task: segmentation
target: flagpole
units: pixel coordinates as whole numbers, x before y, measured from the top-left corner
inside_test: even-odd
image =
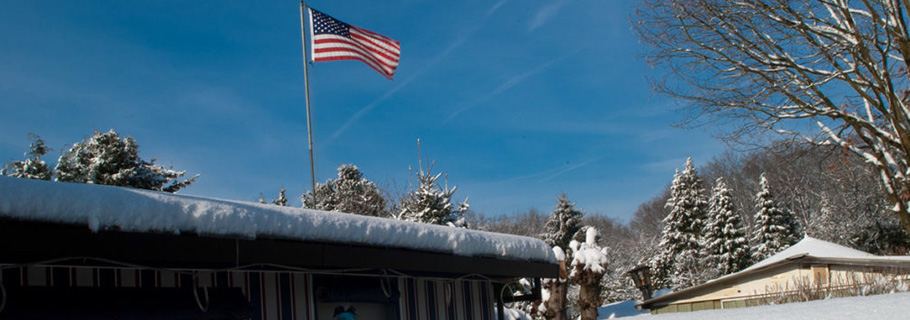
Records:
[[[305,86],[305,96],[307,124],[308,142],[309,155],[310,159],[311,183],[314,204],[316,199],[316,195],[315,172],[313,135],[312,131],[310,105],[309,85],[308,74],[308,62],[306,57],[308,52],[305,25],[304,11],[307,6],[303,1],[300,1],[300,12],[301,32],[303,53],[302,51]]]

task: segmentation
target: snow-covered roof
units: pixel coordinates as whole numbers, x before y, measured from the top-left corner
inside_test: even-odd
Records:
[[[766,259],[754,264],[742,271],[753,270],[777,263],[784,260],[797,256],[806,255],[818,258],[847,258],[851,259],[882,258],[869,253],[821,240],[806,236],[802,240],[790,247],[773,255]]]
[[[463,256],[491,257],[510,260],[533,261],[557,264],[551,248],[540,239],[374,217],[263,204],[172,194],[161,192],[109,186],[42,181],[0,176],[0,217],[36,221],[83,225],[94,231],[115,227],[124,232],[185,233],[252,238],[263,237],[282,238],[303,241],[366,245],[446,253]]]

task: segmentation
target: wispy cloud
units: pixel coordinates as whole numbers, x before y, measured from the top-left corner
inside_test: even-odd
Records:
[[[457,48],[462,46],[465,42],[476,34],[481,28],[500,7],[505,4],[508,0],[501,0],[492,6],[483,17],[480,23],[475,23],[459,35],[452,43],[404,80],[387,92],[378,98],[374,100],[356,112],[323,143],[329,145],[337,138],[345,132],[362,117],[389,99],[404,88],[415,79],[419,77],[428,70],[435,66],[444,58]]]
[[[501,0],[495,4],[489,9],[485,15],[484,20],[484,22],[493,14],[503,5],[507,2],[509,1],[507,0]]]
[[[498,87],[477,99],[454,111],[442,123],[447,123],[463,112],[475,107],[485,101],[514,87],[528,78],[533,76],[545,70],[551,66],[583,50],[585,48],[580,48],[553,59],[532,69],[511,77],[498,86]]]
[[[573,165],[560,168],[558,171],[538,181],[538,183],[545,182],[568,172],[581,168],[589,164],[594,162],[600,159],[589,159],[589,160]]]
[[[536,183],[540,183],[548,181],[568,172],[578,169],[600,160],[602,158],[593,158],[573,165],[567,164],[554,167],[543,171],[520,176],[510,178],[498,181],[499,182],[511,182],[527,180],[537,180]]]
[[[549,21],[557,15],[557,14],[564,6],[571,1],[556,1],[544,6],[537,11],[535,15],[532,19],[527,32],[531,32],[540,27]]]

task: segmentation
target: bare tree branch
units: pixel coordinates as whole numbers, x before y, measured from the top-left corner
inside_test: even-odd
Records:
[[[763,132],[771,132],[822,145],[834,144],[859,155],[880,172],[882,182],[895,213],[906,230],[910,231],[910,171],[910,41],[907,10],[910,0],[648,0],[642,0],[642,5],[636,14],[638,33],[653,49],[647,56],[649,62],[669,71],[662,80],[653,82],[656,90],[689,103],[687,125],[726,123],[735,124],[727,139],[742,142]]]

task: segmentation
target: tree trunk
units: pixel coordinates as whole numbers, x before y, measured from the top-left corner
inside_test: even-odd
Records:
[[[559,270],[558,279],[546,279],[541,283],[549,292],[549,296],[547,300],[542,302],[546,310],[541,314],[548,320],[568,320],[566,311],[567,281],[568,276],[565,261],[559,261]]]
[[[556,279],[549,279],[546,284],[549,291],[549,299],[544,302],[546,310],[543,314],[544,317],[549,320],[568,320],[566,309],[567,282]]]
[[[585,270],[581,269],[580,266],[576,266],[576,269],[572,278],[573,281],[580,286],[578,301],[578,305],[581,317],[580,320],[594,320],[598,317],[597,309],[601,304],[599,280],[603,277],[603,272],[595,272],[589,269]]]
[[[595,320],[598,315],[597,309],[601,304],[599,283],[592,284],[580,285],[579,299],[578,303],[580,311],[580,320]]]

